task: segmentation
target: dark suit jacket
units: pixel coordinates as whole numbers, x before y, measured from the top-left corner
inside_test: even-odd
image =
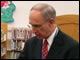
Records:
[[[79,44],[75,41],[77,40],[74,40],[70,37],[64,33],[59,30],[58,34],[56,35],[50,49],[47,56],[47,59],[79,59]],[[34,37],[28,40],[27,41],[25,44],[24,48],[19,57],[19,59],[41,59],[42,57],[42,40],[38,40],[37,37]]]

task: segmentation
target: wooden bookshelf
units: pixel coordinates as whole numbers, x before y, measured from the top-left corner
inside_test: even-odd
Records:
[[[8,35],[7,44],[8,42],[7,47],[8,45],[7,49],[7,53],[8,59],[16,59],[19,55],[23,49],[24,47],[25,41],[28,41],[26,40],[33,36],[32,31],[30,29],[26,28],[18,28],[20,27],[16,28],[17,27],[13,28],[10,30],[8,30]]]
[[[6,59],[7,57],[7,24],[2,22],[1,23],[1,30],[3,30],[5,37],[3,41],[1,39],[1,46],[2,44],[5,49],[5,51],[4,49],[5,53],[1,53],[1,59]],[[1,50],[1,52],[2,52],[2,51]]]

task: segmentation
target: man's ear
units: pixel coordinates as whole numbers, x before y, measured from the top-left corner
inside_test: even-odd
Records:
[[[55,22],[56,21],[52,18],[50,18],[49,22],[50,24],[54,24]]]
[[[52,18],[51,17],[49,21],[49,25],[52,29],[53,25],[54,23],[55,25],[55,20]]]

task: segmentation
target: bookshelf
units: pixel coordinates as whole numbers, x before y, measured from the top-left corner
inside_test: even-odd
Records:
[[[7,24],[2,22],[1,23],[1,59],[6,59],[7,57]]]
[[[8,54],[8,58],[11,59],[16,59],[19,55],[23,49],[25,42],[26,41],[28,41],[26,40],[34,36],[34,34],[33,34],[31,29],[29,28],[24,27],[18,28],[20,27],[15,28],[17,27],[12,27],[12,29],[8,30],[8,42],[7,40],[8,44],[8,49],[7,47]]]

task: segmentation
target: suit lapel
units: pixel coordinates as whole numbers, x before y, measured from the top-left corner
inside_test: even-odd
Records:
[[[38,40],[36,44],[35,53],[34,51],[35,55],[34,53],[35,59],[41,59],[42,55],[42,40]]]
[[[56,37],[55,37],[50,49],[48,53],[47,59],[59,59],[57,58],[58,56],[61,52],[63,48],[62,45],[63,47],[61,36],[60,37],[61,32],[59,31]]]

